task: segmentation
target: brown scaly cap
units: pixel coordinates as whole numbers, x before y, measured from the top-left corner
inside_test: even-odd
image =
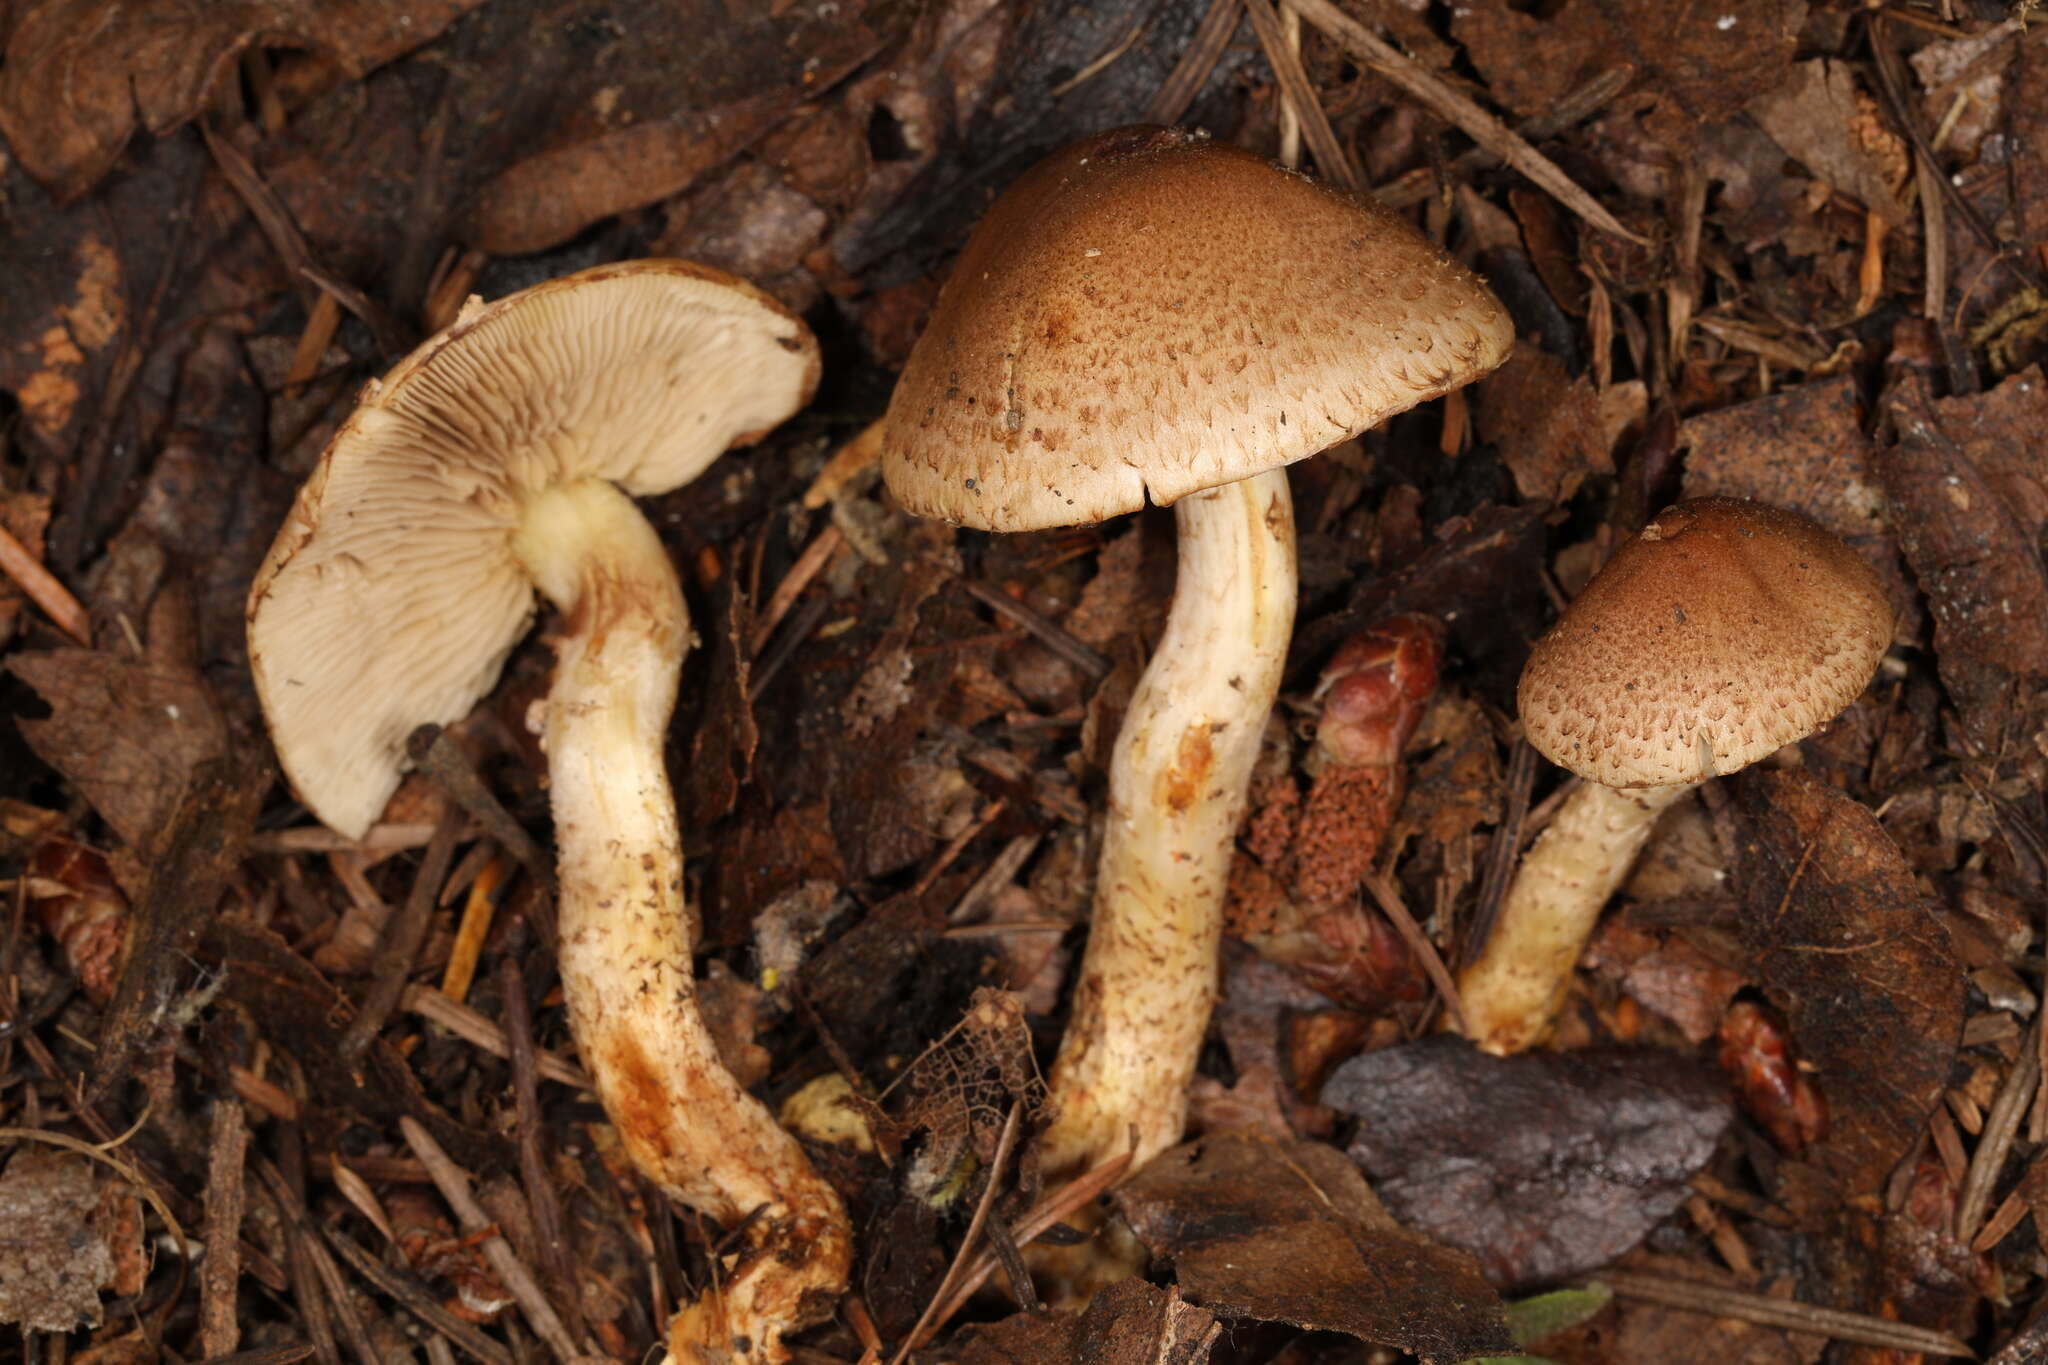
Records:
[[[1741,499],[1705,497],[1668,508],[1618,551],[1535,647],[1521,677],[1518,702],[1528,739],[1544,756],[1592,781],[1618,788],[1687,784],[1737,770],[1810,733],[1848,706],[1867,685],[1892,637],[1892,614],[1875,573],[1829,531],[1799,513]]]
[[[883,433],[883,470],[893,492],[913,512],[985,529],[1020,530],[1096,521],[1158,503],[1300,460],[1483,374],[1503,361],[1514,339],[1509,317],[1480,281],[1379,204],[1350,198],[1244,151],[1178,131],[1139,126],[1108,132],[1055,153],[1022,176],[992,207],[965,248],[893,395]]]
[[[301,799],[328,826],[357,837],[376,819],[405,768],[404,742],[417,725],[458,720],[492,685],[532,614],[533,588],[510,543],[530,497],[562,483],[604,478],[639,496],[688,483],[728,446],[756,439],[806,402],[819,376],[817,345],[800,319],[748,283],[687,261],[647,260],[598,267],[465,310],[461,318],[370,384],[306,482],[253,583],[247,609],[252,670],[282,765]]]

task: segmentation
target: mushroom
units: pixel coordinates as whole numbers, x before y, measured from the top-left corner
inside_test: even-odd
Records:
[[[1483,1048],[1502,1055],[1526,1049],[1544,1032],[1563,1000],[1575,964],[1606,900],[1621,883],[1663,809],[1711,777],[1733,773],[1814,731],[1853,702],[1869,682],[1892,637],[1892,612],[1874,571],[1830,532],[1799,513],[1740,499],[1714,497],[1682,502],[1662,513],[1620,548],[1535,647],[1519,681],[1519,707],[1527,739],[1541,754],[1583,778],[1529,852],[1499,907],[1482,951],[1460,974],[1459,987],[1470,1036]]]
[[[369,385],[307,482],[253,585],[248,606],[251,666],[282,767],[302,800],[329,827],[360,837],[401,780],[406,739],[418,725],[456,721],[487,691],[531,620],[536,586],[559,610],[555,677],[542,714],[559,860],[559,964],[572,1029],[601,1100],[633,1162],[672,1197],[729,1227],[751,1218],[748,1245],[716,1291],[676,1314],[669,1342],[677,1358],[783,1360],[782,1333],[830,1306],[850,1267],[850,1237],[841,1204],[796,1143],[726,1070],[697,1011],[692,960],[695,918],[685,901],[675,808],[664,761],[664,738],[691,633],[677,575],[659,538],[631,500],[690,482],[727,447],[755,440],[807,402],[819,375],[817,345],[799,318],[747,283],[686,261],[647,260],[589,270],[464,310],[460,319]]]
[[[990,531],[1098,522],[1154,502],[1174,505],[1179,541],[1178,583],[1165,633],[1131,701],[1113,759],[1089,943],[1050,1088],[1059,1111],[1041,1147],[1046,1170],[1067,1174],[1130,1153],[1133,1170],[1180,1137],[1189,1085],[1211,1008],[1227,869],[1265,719],[1275,698],[1295,607],[1295,536],[1285,467],[1471,380],[1504,360],[1513,338],[1506,314],[1479,281],[1384,207],[1336,192],[1242,150],[1170,129],[1133,126],[1062,149],[1025,173],[992,207],[963,251],[890,401],[882,439],[884,478],[909,511]]]

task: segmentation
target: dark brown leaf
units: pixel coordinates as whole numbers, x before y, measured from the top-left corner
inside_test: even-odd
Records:
[[[1734,783],[1743,831],[1740,872],[1744,909],[1740,934],[1754,961],[1754,978],[1789,1019],[1792,1036],[1830,1110],[1828,1132],[1805,1155],[1850,1201],[1877,1200],[1892,1169],[1920,1137],[1927,1115],[1939,1100],[1958,1046],[1966,985],[1949,952],[1936,909],[1893,842],[1866,808],[1803,772],[1750,772]]]
[[[1850,64],[1819,59],[1792,65],[1785,81],[1750,104],[1750,113],[1777,144],[1826,183],[1856,199],[1894,228],[1905,224],[1907,215],[1898,193],[1911,171],[1910,154],[1902,138],[1886,126],[1871,95],[1859,89]]]
[[[1162,1290],[1138,1279],[1126,1279],[1097,1294],[1081,1314],[1018,1314],[978,1329],[950,1356],[962,1365],[1203,1365],[1221,1329],[1210,1312],[1182,1301],[1177,1289]]]
[[[1910,620],[1917,594],[1906,580],[1893,537],[1873,446],[1864,432],[1864,415],[1854,375],[1844,374],[1690,418],[1680,426],[1679,441],[1688,448],[1683,497],[1730,496],[1755,499],[1805,512],[1854,547],[1880,575],[1897,616]]]
[[[1349,1150],[1388,1207],[1405,1224],[1477,1255],[1493,1283],[1504,1286],[1554,1279],[1602,1265],[1630,1248],[1688,1196],[1687,1179],[1707,1160],[1731,1115],[1722,1083],[1709,1072],[1666,1054],[1635,1052],[1488,1056],[1458,1037],[1442,1036],[1358,1057],[1339,1066],[1322,1092],[1323,1102],[1364,1120]]]
[[[1434,1362],[1502,1352],[1512,1347],[1500,1301],[1471,1257],[1402,1228],[1387,1212],[1354,1167],[1333,1148],[1318,1142],[1277,1143],[1247,1136],[1221,1136],[1173,1148],[1157,1157],[1114,1196],[1134,1230],[1155,1256],[1172,1259],[1180,1286],[1224,1317],[1283,1322],[1310,1329],[1343,1331],[1370,1343],[1394,1346]]]
[[[110,1239],[117,1231],[95,1175],[102,1169],[84,1156],[31,1144],[17,1144],[0,1183],[0,1291],[0,1323],[14,1324],[24,1331],[68,1333],[82,1326],[98,1326],[102,1319],[101,1288],[111,1288],[119,1273],[117,1250]],[[131,1243],[139,1237],[139,1223],[126,1232]]]
[[[308,48],[356,76],[430,41],[479,0],[416,0],[399,8],[374,0],[217,0],[201,5],[119,4],[101,0],[44,0],[24,13],[0,62],[0,128],[26,169],[63,201],[81,196],[106,172],[138,127],[159,135],[194,117],[243,51],[251,46]]]
[[[2040,436],[2042,380],[2035,371],[2012,379],[1995,408],[1984,398],[1931,405],[1922,377],[1908,371],[1890,392],[1886,402],[1896,441],[1880,453],[1878,467],[1906,558],[1928,599],[1935,623],[1934,646],[1943,682],[1977,745],[1991,751],[2001,744],[2021,686],[2048,679],[2048,568],[2044,568],[2037,536],[2039,506],[2015,507],[2007,490],[2025,493],[2010,476],[2037,481],[2041,472],[2004,467],[2005,478],[1995,484],[1951,432],[1952,427],[1980,449],[2003,440],[2027,448]]]
[[[48,720],[22,720],[19,728],[40,757],[72,781],[130,848],[146,849],[199,766],[227,751],[227,731],[207,684],[194,669],[181,665],[113,656],[92,649],[14,653],[7,666],[37,690],[53,709]]]
[[[1572,377],[1558,358],[1527,341],[1521,341],[1501,369],[1479,381],[1472,389],[1477,428],[1481,439],[1496,446],[1523,499],[1538,502],[1567,502],[1588,475],[1614,472],[1601,427],[1598,401],[1589,376]]]

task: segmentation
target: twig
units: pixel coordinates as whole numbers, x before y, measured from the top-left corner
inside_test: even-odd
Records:
[[[259,1156],[254,1166],[282,1220],[292,1229],[291,1256],[296,1299],[301,1305],[319,1348],[322,1332],[331,1332],[328,1310],[340,1322],[341,1334],[364,1365],[378,1365],[378,1357],[356,1303],[333,1258],[316,1231],[303,1199],[303,1143],[295,1128],[285,1133],[283,1154],[289,1173]],[[339,1346],[330,1334],[326,1343],[338,1362]],[[322,1306],[311,1310],[311,1302]]]
[[[1147,26],[1147,21],[1140,21],[1132,26],[1121,39],[1100,55],[1086,64],[1071,77],[1051,88],[1048,93],[1057,100],[1092,79],[1110,66],[1134,45]]]
[[[405,903],[389,920],[378,954],[375,977],[358,1012],[339,1043],[340,1056],[351,1072],[359,1068],[363,1055],[399,1004],[429,927],[440,888],[447,876],[463,818],[458,809],[450,809],[442,818],[414,878]]]
[[[407,739],[407,752],[414,765],[463,808],[489,836],[521,863],[536,882],[553,894],[553,868],[548,856],[506,809],[480,777],[465,751],[438,725],[419,726]]]
[[[297,1343],[292,1345],[239,1352],[233,1354],[213,1357],[201,1362],[200,1365],[294,1365],[315,1353],[315,1347],[309,1343]]]
[[[1974,1241],[1994,1189],[2023,1118],[2030,1105],[2041,1076],[2037,1043],[2043,1027],[2043,1011],[2037,1011],[2034,1034],[2007,1076],[1986,1117],[1985,1124],[1959,1192],[1955,1220],[1955,1238],[1966,1245]]]
[[[892,1359],[889,1365],[901,1365],[915,1344],[924,1339],[926,1328],[962,1272],[963,1267],[979,1239],[1002,1182],[1003,1173],[1016,1142],[1023,1107],[1021,1101],[1013,1101],[999,1138],[996,1152],[988,1168],[984,1188],[956,1254],[922,1314]]]
[[[231,1355],[240,1343],[237,1291],[242,1272],[239,1233],[245,1208],[245,1171],[248,1128],[240,1099],[221,1095],[212,1102],[206,1189],[204,1197],[206,1254],[200,1268],[200,1349],[208,1356]]]
[[[1130,1165],[1132,1155],[1127,1152],[1079,1176],[1048,1195],[1011,1230],[1013,1240],[1019,1247],[1029,1244],[1051,1227],[1113,1185]],[[1000,1261],[993,1253],[983,1251],[976,1258],[925,1328],[925,1341],[913,1335],[909,1340],[913,1350],[921,1346],[946,1325],[988,1278]]]
[[[476,1046],[499,1057],[510,1059],[512,1051],[506,1035],[499,1026],[470,1006],[452,1000],[434,988],[412,984],[403,993],[403,1005],[407,1010],[442,1026]],[[590,1079],[580,1068],[553,1052],[537,1049],[535,1070],[538,1075],[552,1081],[585,1090],[593,1088]]]
[[[89,616],[84,608],[70,592],[27,547],[4,526],[0,524],[0,570],[66,634],[81,645],[90,646],[92,642]]]
[[[1459,938],[1461,959],[1469,964],[1484,943],[1519,860],[1533,782],[1535,751],[1525,740],[1518,741],[1512,753],[1506,782],[1508,801],[1501,823],[1496,827],[1471,918]]]
[[[863,473],[877,464],[880,458],[883,420],[878,418],[865,427],[854,437],[836,449],[803,495],[802,502],[805,508],[815,510],[835,500],[845,488]]]
[[[820,596],[811,599],[798,609],[788,629],[784,631],[753,670],[748,681],[747,698],[750,704],[758,701],[770,683],[799,648],[816,629],[831,606],[830,597]]]
[[[994,611],[1014,621],[1056,654],[1096,682],[1109,675],[1110,666],[1106,659],[1044,616],[990,585],[968,577],[955,575],[954,580],[971,595]]]
[[[1043,838],[1041,834],[1019,835],[1010,840],[948,911],[947,919],[950,924],[958,925],[972,916],[991,895],[1010,882],[1024,862],[1037,850]]]
[[[1936,154],[1917,118],[1912,114],[1906,94],[1897,51],[1889,41],[1884,24],[1885,14],[1869,13],[1867,23],[1867,38],[1879,79],[1879,93],[1894,124],[1906,134],[1918,155],[1937,165]],[[1999,239],[1952,177],[1937,173],[1932,178],[1963,221],[1995,257],[2037,289],[2048,289],[2048,282],[2012,245]]]
[[[1325,0],[1282,0],[1373,70],[1439,116],[1445,118],[1593,226],[1639,245],[1646,241],[1622,225],[1605,207],[1534,147],[1473,101]]]
[[[750,655],[758,657],[791,607],[844,543],[844,536],[836,525],[828,523],[802,552],[778,585],[759,615],[749,646]]]
[[[480,1244],[488,1263],[519,1304],[527,1320],[562,1365],[574,1365],[581,1354],[527,1265],[519,1258],[472,1195],[467,1176],[418,1121],[407,1115],[400,1118],[401,1133],[416,1155],[425,1163],[444,1199],[456,1214],[464,1232],[471,1234],[490,1233]]]
[[[942,848],[909,892],[912,897],[920,896],[931,888],[958,858],[970,842],[982,832],[1007,809],[1008,801],[1002,797],[989,802],[985,809]]]
[[[562,1211],[547,1160],[545,1133],[537,1092],[537,1050],[534,1044],[524,976],[516,958],[508,954],[500,961],[501,990],[504,1001],[505,1028],[513,1074],[513,1094],[517,1124],[517,1149],[522,1183],[533,1215],[533,1235],[542,1274],[559,1289],[572,1289],[577,1283],[570,1261],[570,1250]],[[581,1339],[589,1335],[573,1293],[565,1298],[563,1311],[572,1334]]]
[[[503,887],[512,865],[508,859],[485,844],[479,844],[476,851],[483,851],[487,858],[469,886],[462,915],[441,981],[441,992],[458,1003],[466,1001],[485,942],[494,923]],[[451,888],[462,879],[459,868],[448,883]]]
[[[1828,1336],[1837,1340],[1909,1352],[1951,1357],[1973,1356],[1969,1347],[1951,1334],[1874,1317],[1676,1279],[1611,1269],[1596,1277],[1621,1296],[1782,1329]]]
[[[1637,75],[1634,65],[1622,63],[1605,69],[1563,96],[1552,108],[1514,124],[1514,131],[1532,144],[1551,137],[1591,116],[1619,95]],[[1376,197],[1391,207],[1408,208],[1432,196],[1438,179],[1438,169],[1421,166],[1372,191]],[[1486,147],[1473,147],[1452,160],[1447,171],[1452,179],[1464,179],[1500,163],[1500,158]]]
[[[454,1316],[410,1276],[386,1265],[340,1230],[325,1229],[327,1244],[367,1281],[484,1365],[515,1365],[511,1353],[470,1324]]]
[[[1240,0],[1213,0],[1209,8],[1179,61],[1163,82],[1144,111],[1144,121],[1169,125],[1178,122],[1192,104],[1227,49],[1239,23],[1241,12]]]
[[[1297,48],[1287,42],[1280,17],[1275,13],[1270,0],[1243,0],[1244,7],[1281,89],[1285,105],[1299,123],[1323,176],[1354,192],[1362,187],[1362,177],[1353,161],[1338,140],[1303,65]]]
[[[1434,945],[1416,923],[1393,885],[1377,871],[1368,870],[1363,877],[1364,884],[1437,988],[1460,1033],[1469,1033],[1466,1017],[1457,985]]]

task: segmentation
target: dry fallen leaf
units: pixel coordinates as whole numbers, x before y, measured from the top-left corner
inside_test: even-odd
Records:
[[[480,0],[412,0],[398,7],[375,0],[212,0],[205,4],[121,4],[98,0],[42,0],[20,16],[0,64],[0,129],[22,164],[62,202],[80,197],[104,175],[138,127],[160,136],[193,117],[250,46],[302,48],[317,53],[351,75],[360,75],[429,41]]]
[[[228,734],[209,687],[196,670],[177,664],[112,656],[92,649],[15,652],[6,665],[40,693],[53,710],[49,719],[20,721],[20,730],[40,758],[71,780],[130,848],[146,849],[199,765],[226,752]]]
[[[1743,830],[1740,874],[1745,913],[1739,930],[1765,994],[1786,1012],[1794,1040],[1829,1108],[1828,1131],[1807,1149],[1806,1160],[1831,1178],[1840,1200],[1877,1200],[1892,1169],[1919,1138],[1947,1080],[1962,1028],[1966,983],[1948,951],[1936,905],[1869,810],[1803,772],[1751,772],[1734,781]]]
[[[139,1242],[140,1221],[119,1219],[117,1208],[104,1199],[95,1164],[83,1156],[24,1144],[15,1152],[0,1182],[0,1323],[16,1324],[23,1330],[68,1333],[82,1326],[98,1326],[102,1320],[101,1289],[114,1287],[123,1262],[137,1259],[133,1247],[123,1252],[113,1244],[116,1236]]]
[[[1349,1161],[1327,1144],[1309,1141],[1282,1144],[1247,1136],[1221,1136],[1164,1151],[1114,1195],[1133,1229],[1154,1255],[1172,1259],[1180,1286],[1222,1316],[1344,1332],[1370,1343],[1395,1346],[1429,1361],[1452,1362],[1512,1348],[1501,1304],[1472,1257],[1403,1228],[1391,1217]]]
[[[1649,1051],[1488,1056],[1458,1037],[1439,1035],[1416,1043],[1367,1054],[1340,1065],[1322,1091],[1323,1102],[1363,1120],[1349,1150],[1388,1207],[1404,1224],[1477,1255],[1497,1286],[1552,1280],[1602,1265],[1629,1249],[1688,1196],[1688,1178],[1708,1160],[1731,1115],[1721,1080],[1677,1056]]]

